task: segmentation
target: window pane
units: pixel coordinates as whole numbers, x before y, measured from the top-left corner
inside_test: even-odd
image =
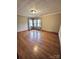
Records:
[[[41,22],[42,21],[38,20],[38,27],[41,27]]]
[[[30,29],[33,25],[32,24],[32,20],[30,18],[29,23],[29,24]]]
[[[34,20],[34,27],[38,26],[37,25],[36,22],[37,24],[37,20]]]

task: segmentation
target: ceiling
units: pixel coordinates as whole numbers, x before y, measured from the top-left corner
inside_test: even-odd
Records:
[[[60,12],[61,6],[61,0],[17,0],[17,14],[23,16],[39,16],[52,13]],[[35,14],[31,14],[30,10],[36,10],[38,12]]]

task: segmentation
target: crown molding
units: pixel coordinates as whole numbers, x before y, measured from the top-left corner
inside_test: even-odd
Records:
[[[53,12],[55,13],[50,13],[45,15],[41,15],[44,16],[53,15],[57,14],[61,14],[61,12]]]

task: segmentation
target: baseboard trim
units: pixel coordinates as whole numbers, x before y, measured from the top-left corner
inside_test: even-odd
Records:
[[[58,35],[58,33],[56,32],[52,32],[44,30],[40,30],[42,31],[52,33],[56,35]]]

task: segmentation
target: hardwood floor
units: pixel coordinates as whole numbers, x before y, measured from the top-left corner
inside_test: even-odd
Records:
[[[19,32],[17,34],[17,50],[19,58],[17,59],[61,59],[61,57],[60,54],[61,56],[60,49],[60,43],[58,35],[51,33],[42,31],[32,30],[31,31],[27,31]]]

